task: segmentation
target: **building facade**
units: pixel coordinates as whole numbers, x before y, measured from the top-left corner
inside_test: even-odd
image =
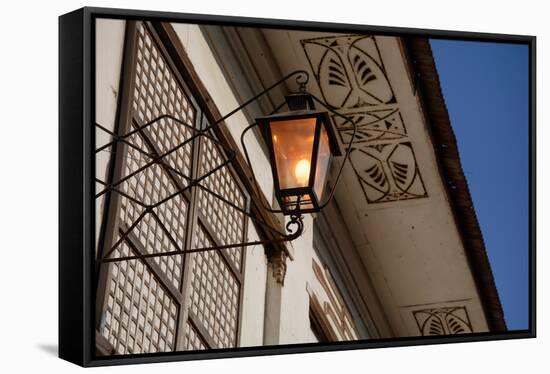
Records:
[[[427,40],[373,35],[98,19],[95,26],[96,210],[96,235],[98,266],[96,309],[96,350],[101,355],[156,352],[499,331],[506,329],[500,304],[439,85],[435,67]],[[333,185],[342,159],[334,159],[325,189],[335,189],[335,199],[319,213],[304,216],[304,233],[292,242],[142,258],[131,257],[273,239],[273,227],[284,231],[285,216],[270,213],[262,207],[276,205],[268,156],[259,132],[245,139],[254,173],[244,160],[240,134],[256,118],[273,112],[290,92],[298,90],[297,82],[290,80],[218,124],[218,120],[251,97],[296,69],[311,73],[307,88],[337,112],[353,119],[358,131],[350,145],[352,127],[336,116],[332,118],[341,148],[352,147],[339,184]],[[102,263],[99,258],[130,258]],[[237,157],[226,162],[233,151]],[[194,135],[211,126],[209,132]]]

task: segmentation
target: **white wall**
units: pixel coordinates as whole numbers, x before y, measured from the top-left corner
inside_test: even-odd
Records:
[[[102,40],[96,46],[96,80],[95,85],[96,93],[95,97],[96,105],[96,122],[110,131],[114,130],[118,96],[123,50],[125,30],[125,21],[109,19],[98,19],[96,25],[96,40]],[[110,147],[96,155],[96,177],[105,181],[108,164],[110,157]],[[96,200],[96,248],[102,218],[104,194]],[[96,149],[106,144],[112,139],[109,134],[96,127]],[[96,182],[96,193],[102,191],[105,187]]]

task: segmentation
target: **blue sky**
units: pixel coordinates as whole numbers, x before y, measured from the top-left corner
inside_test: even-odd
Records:
[[[460,157],[474,203],[503,308],[508,328],[512,330],[528,328],[528,129],[529,91],[528,78],[529,51],[527,45],[445,40],[430,40],[451,122],[459,145]]]

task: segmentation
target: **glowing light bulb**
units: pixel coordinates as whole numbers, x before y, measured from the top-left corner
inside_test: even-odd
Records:
[[[299,161],[298,161],[295,167],[294,171],[297,183],[302,186],[307,184],[309,178],[310,170],[310,164],[309,160],[303,159]]]

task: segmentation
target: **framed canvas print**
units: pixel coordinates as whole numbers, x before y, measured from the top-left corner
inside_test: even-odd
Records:
[[[82,8],[59,18],[60,207],[59,260],[59,357],[83,366],[91,366],[535,337],[534,161],[535,97],[535,37],[487,34],[96,8]]]

